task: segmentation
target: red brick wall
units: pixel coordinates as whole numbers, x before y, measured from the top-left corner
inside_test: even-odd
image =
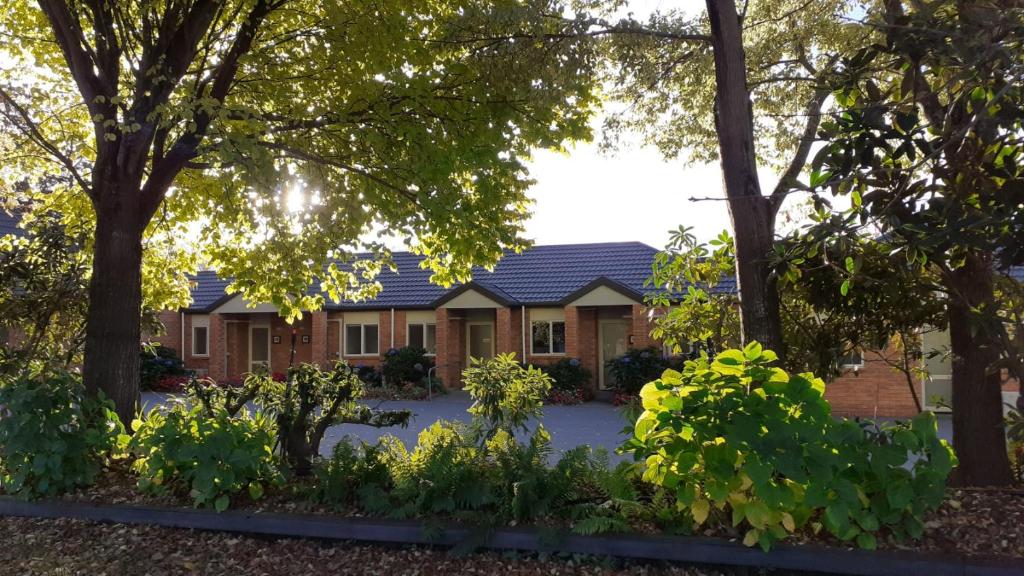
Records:
[[[916,413],[916,406],[904,375],[885,362],[886,357],[896,360],[898,352],[892,349],[882,352],[864,352],[865,366],[857,372],[850,370],[827,385],[825,397],[831,404],[833,415],[846,416],[897,418],[913,417]],[[920,383],[914,379],[915,390],[920,398]]]
[[[143,335],[143,340],[149,342],[158,343],[163,346],[174,349],[183,359],[181,345],[181,313],[177,311],[163,311],[158,314],[158,319],[164,327],[164,334],[160,336],[155,336]]]

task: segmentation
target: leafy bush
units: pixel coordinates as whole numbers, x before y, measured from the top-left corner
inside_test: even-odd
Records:
[[[412,384],[421,385],[429,370],[433,365],[433,360],[427,356],[425,349],[412,346],[388,350],[384,357],[381,367],[381,373],[387,383],[393,385]]]
[[[155,392],[172,393],[180,393],[184,391],[190,379],[189,375],[166,375],[159,378],[155,384],[150,389]]]
[[[512,435],[518,430],[525,431],[527,421],[532,417],[540,417],[544,399],[551,388],[551,377],[540,369],[531,366],[523,368],[516,360],[514,354],[501,354],[489,360],[473,359],[471,366],[463,371],[463,386],[475,401],[468,411],[472,414],[483,439],[488,439],[502,429]]]
[[[767,547],[799,529],[825,529],[842,540],[855,540],[863,548],[875,547],[875,534],[884,527],[897,536],[921,536],[923,514],[942,503],[946,479],[956,461],[949,446],[938,438],[935,417],[928,412],[917,416],[911,423],[883,429],[850,421],[835,421],[823,396],[824,383],[810,374],[791,375],[772,365],[777,356],[753,343],[743,350],[725,350],[712,361],[707,356],[687,363],[682,373],[667,369],[659,379],[644,386],[640,394],[644,410],[623,450],[646,462],[642,479],[675,492],[679,508],[688,511],[696,525],[708,523],[745,527],[744,544]]]
[[[143,345],[141,352],[140,371],[140,383],[142,388],[147,390],[153,389],[164,376],[178,376],[187,374],[183,361],[178,356],[176,350],[160,345]]]
[[[615,381],[616,389],[635,396],[645,384],[659,377],[664,370],[669,367],[668,363],[662,356],[661,351],[653,347],[638,349],[629,349],[623,356],[609,360],[606,363]]]
[[[340,509],[363,503],[372,503],[380,500],[384,491],[391,488],[391,475],[380,447],[361,442],[359,446],[354,446],[348,437],[344,437],[332,448],[332,456],[315,467],[316,484],[312,495],[314,500],[320,503],[328,504]]]
[[[85,397],[81,381],[76,375],[65,373],[23,375],[0,386],[0,487],[6,493],[27,498],[57,495],[77,487],[91,485],[102,468],[127,442],[127,436],[110,403]]]
[[[590,371],[583,367],[578,358],[563,358],[553,364],[542,369],[553,379],[552,386],[555,390],[570,391],[583,390],[587,384],[591,381],[591,375]]]
[[[261,412],[232,414],[221,406],[210,415],[201,404],[176,402],[168,409],[154,409],[132,424],[135,431],[129,446],[136,459],[131,468],[140,476],[138,487],[145,492],[161,494],[169,490],[190,494],[197,506],[214,506],[217,511],[225,511],[234,495],[246,491],[253,500],[262,497],[266,485],[277,483],[282,479],[273,455],[275,435],[272,419]]]
[[[383,383],[383,373],[371,365],[358,364],[351,368],[361,383],[362,383],[367,387],[380,387]]]
[[[404,410],[394,411],[374,410],[356,401],[362,397],[363,389],[355,371],[339,360],[332,370],[322,370],[315,364],[304,364],[289,368],[286,382],[278,382],[265,374],[254,373],[246,379],[245,388],[254,391],[257,402],[274,416],[277,424],[278,439],[288,465],[297,475],[308,475],[312,470],[313,460],[318,456],[320,443],[329,427],[345,423],[381,427],[407,424],[410,413]]]
[[[370,388],[366,388],[363,393],[362,399],[393,400],[426,400],[429,394],[427,389],[413,384],[408,384],[401,386],[396,386],[386,385]],[[444,390],[442,389],[435,389],[434,393],[435,395]]]

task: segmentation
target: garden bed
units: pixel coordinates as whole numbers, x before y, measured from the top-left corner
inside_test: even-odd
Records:
[[[145,550],[146,573],[160,573],[150,569],[149,562],[176,556],[176,562],[192,562],[194,572],[198,566],[209,569],[213,561],[245,566],[247,562],[276,558],[275,554],[245,552],[254,542],[248,538],[228,538],[222,535],[196,537],[192,532],[157,530],[154,526],[279,537],[451,547],[469,542],[482,548],[532,552],[735,566],[753,566],[784,571],[812,571],[818,573],[875,575],[927,573],[931,576],[955,575],[1008,575],[1020,573],[1020,558],[988,558],[944,552],[877,551],[873,552],[816,546],[781,545],[768,553],[720,538],[641,535],[584,536],[525,528],[499,528],[482,533],[478,528],[451,525],[441,528],[419,522],[306,514],[256,513],[241,510],[221,513],[185,508],[130,505],[110,505],[61,501],[28,502],[0,497],[0,516],[63,519],[55,522],[2,519],[10,558],[0,558],[7,567],[25,562],[41,562],[51,570],[71,558],[84,564],[74,568],[80,571],[100,560],[88,552],[79,557],[82,542],[104,551],[96,542],[116,543],[117,551]],[[272,547],[284,546],[280,556],[294,562],[289,569],[311,566],[325,548],[295,540],[275,542]],[[365,547],[346,547],[337,560],[336,569],[347,565],[364,569],[363,564],[350,564],[349,549],[357,556],[371,554],[365,567],[380,565],[375,555],[390,555],[392,551],[374,553]],[[422,562],[443,562],[436,552],[421,551],[422,560],[412,565],[432,574]],[[559,573],[549,567],[521,572],[514,565],[510,573]],[[103,527],[68,520],[83,520],[116,524]],[[35,532],[49,533],[55,541],[49,544]],[[165,549],[168,541],[182,540],[181,545]],[[135,538],[144,540],[134,547],[125,541]],[[182,560],[182,555],[197,555],[198,560]],[[714,573],[682,570],[670,573]],[[486,574],[499,570],[489,563]],[[479,557],[462,560],[470,564],[479,561]],[[266,573],[267,565],[253,573]],[[107,561],[118,554],[105,553]],[[437,574],[457,568],[451,565]],[[143,525],[130,528],[118,524]],[[205,556],[209,550],[216,558]],[[407,549],[399,554],[413,553]]]

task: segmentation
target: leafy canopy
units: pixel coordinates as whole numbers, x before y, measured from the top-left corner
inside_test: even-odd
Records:
[[[567,141],[590,137],[587,120],[596,101],[589,70],[594,48],[576,35],[582,21],[547,17],[564,11],[559,1],[406,0],[387,4],[308,0],[226,0],[221,2],[41,3],[13,0],[6,3],[0,33],[12,40],[2,50],[9,65],[0,70],[0,183],[8,195],[18,183],[40,210],[56,209],[70,222],[92,223],[97,184],[109,168],[104,149],[152,141],[142,149],[140,186],[143,195],[156,191],[147,233],[144,279],[147,302],[155,309],[183,303],[188,285],[181,273],[206,264],[235,279],[230,289],[241,291],[250,301],[274,303],[293,318],[300,310],[319,307],[324,298],[305,289],[318,280],[325,296],[335,299],[370,295],[376,287],[370,280],[387,258],[372,232],[396,234],[425,256],[437,282],[465,280],[472,264],[494,264],[504,248],[521,248],[529,180],[523,162],[534,146],[557,148]],[[72,71],[57,44],[45,12],[66,14],[76,37],[72,41],[96,64]],[[289,197],[303,197],[305,210],[289,211]],[[183,168],[167,182],[168,166]],[[82,69],[96,72],[83,81]]]

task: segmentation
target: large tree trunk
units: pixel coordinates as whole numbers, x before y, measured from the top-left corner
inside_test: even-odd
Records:
[[[744,343],[756,340],[784,357],[778,290],[767,262],[773,245],[775,210],[770,200],[762,195],[757,173],[752,110],[746,82],[746,70],[741,25],[734,0],[707,0],[716,74],[716,96],[715,119],[718,136],[724,185],[734,232],[736,257],[736,269],[741,311],[741,332]]]
[[[946,280],[951,294],[949,308],[949,328],[951,341],[953,398],[953,438],[959,462],[951,481],[962,486],[1001,486],[1013,483],[1009,464],[1003,417],[1000,373],[996,368],[999,340],[992,327],[982,325],[986,321],[971,309],[992,312],[995,305],[991,260],[971,253],[963,266],[947,275]]]
[[[98,195],[96,207],[97,218],[92,275],[89,288],[90,303],[87,318],[83,378],[87,391],[94,394],[100,391],[114,402],[118,416],[126,425],[130,424],[136,413],[139,403],[139,386],[142,294],[141,283],[142,237],[144,226],[140,221],[139,208],[131,203],[138,198],[138,190],[118,190],[112,185]]]

